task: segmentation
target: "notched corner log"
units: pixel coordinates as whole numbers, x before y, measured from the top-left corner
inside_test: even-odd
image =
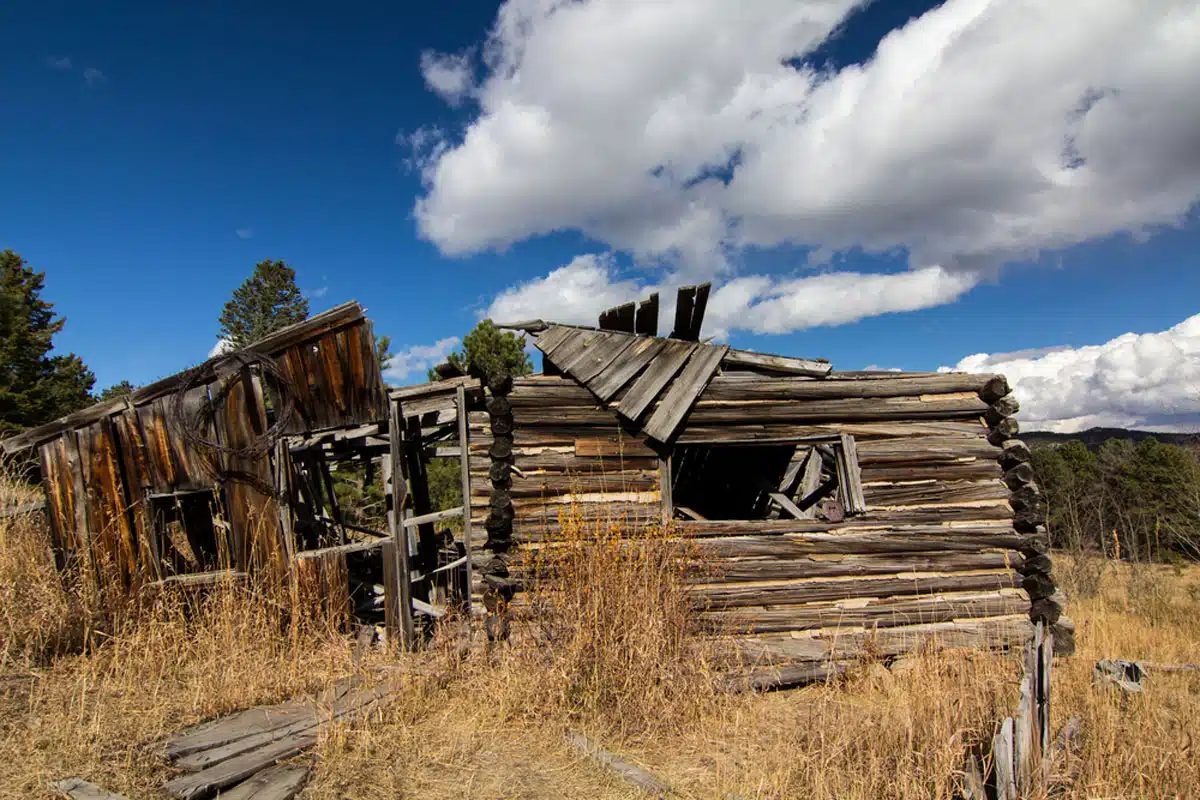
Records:
[[[1005,375],[995,375],[987,380],[979,392],[980,399],[988,403],[993,403],[1010,394],[1010,387]]]
[[[1000,459],[1002,467],[1006,469],[1011,469],[1020,464],[1031,462],[1032,457],[1032,453],[1029,447],[1021,440],[1010,438],[1002,443],[1003,450]]]
[[[1012,418],[1006,418],[993,425],[992,425],[987,437],[988,441],[997,446],[1002,446],[1004,442],[1014,437],[1019,433],[1020,429],[1018,422]]]

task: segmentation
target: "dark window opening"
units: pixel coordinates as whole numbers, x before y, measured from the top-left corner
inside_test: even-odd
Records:
[[[153,529],[162,563],[167,574],[184,574],[214,570],[228,566],[228,551],[224,544],[227,525],[217,512],[214,491],[208,489],[150,496],[150,504]]]
[[[848,513],[859,513],[863,508],[855,500],[861,493],[853,444],[840,440],[835,442],[795,444],[701,444],[677,446],[672,456],[671,471],[672,502],[677,518],[700,520],[740,520],[807,519],[840,522]]]

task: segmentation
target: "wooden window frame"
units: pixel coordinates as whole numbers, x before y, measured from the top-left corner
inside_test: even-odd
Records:
[[[822,445],[832,446],[838,476],[837,493],[846,517],[861,515],[867,511],[862,484],[856,444],[853,436],[848,433],[817,437],[787,437],[729,441],[724,439],[703,439],[688,441],[686,445],[732,446],[787,445],[816,447]],[[660,455],[659,464],[662,523],[666,524],[674,520],[677,509],[672,495],[674,449],[664,457]],[[784,506],[784,510],[795,516],[795,511]],[[751,519],[745,522],[763,521]]]

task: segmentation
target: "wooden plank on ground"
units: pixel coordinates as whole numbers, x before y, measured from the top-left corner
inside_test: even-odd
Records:
[[[647,367],[640,377],[635,380],[633,384],[617,406],[618,413],[631,420],[637,420],[651,404],[667,384],[676,376],[699,346],[695,343],[675,341],[668,341],[662,350]]]
[[[641,768],[634,765],[605,749],[581,733],[569,732],[566,740],[573,746],[595,761],[615,772],[621,777],[648,792],[662,796],[671,793],[671,787]]]
[[[235,757],[198,772],[182,774],[168,782],[164,788],[168,794],[180,800],[203,800],[212,796],[222,789],[236,784],[279,761],[292,757],[314,745],[317,740],[317,730],[313,728],[276,741],[266,746]]]
[[[290,800],[301,792],[310,770],[308,765],[277,765],[263,770],[227,791],[220,792],[220,800]]]
[[[707,386],[729,349],[727,345],[718,347],[702,345],[692,353],[686,365],[642,430],[649,436],[659,441],[668,441],[696,400]]]
[[[112,793],[96,785],[77,777],[72,777],[55,782],[51,788],[60,795],[76,800],[126,800],[123,796]]]
[[[667,341],[660,338],[647,338],[638,340],[599,374],[587,382],[587,387],[603,402],[607,402],[632,380],[638,373],[655,359],[666,347]]]

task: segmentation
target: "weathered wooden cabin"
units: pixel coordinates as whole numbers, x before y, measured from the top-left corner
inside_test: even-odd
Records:
[[[795,663],[796,675],[817,674],[866,653],[894,655],[935,640],[943,646],[1000,647],[1027,637],[1031,619],[1057,623],[1063,606],[1053,583],[1028,449],[1014,437],[1017,406],[1002,375],[836,371],[827,362],[761,354],[699,340],[708,286],[680,289],[672,331],[658,336],[658,297],[606,311],[597,329],[534,320],[505,326],[531,334],[543,357],[543,374],[513,379],[447,375],[443,381],[389,390],[382,381],[369,320],[352,302],[109,403],[102,403],[2,442],[8,456],[37,448],[55,550],[63,569],[82,569],[97,585],[132,590],[147,583],[198,582],[215,575],[277,566],[319,588],[317,595],[368,616],[376,610],[409,646],[419,639],[414,629],[457,603],[487,617],[489,634],[502,635],[506,605],[521,587],[520,549],[552,545],[567,520],[619,525],[632,532],[647,524],[667,526],[709,565],[693,589],[699,613],[714,634],[728,637],[755,663]],[[339,507],[330,467],[349,462],[382,476],[388,521],[375,527],[354,523]],[[458,458],[465,508],[434,510],[426,476],[431,458]],[[438,525],[458,515],[463,528],[454,534]]]
[[[708,566],[694,588],[697,606],[715,634],[731,637],[754,662],[806,665],[835,665],[868,652],[888,657],[934,641],[948,647],[995,647],[1025,640],[1033,618],[1057,622],[1063,605],[1054,588],[1028,448],[1015,439],[1017,405],[1003,376],[986,374],[836,371],[825,361],[765,355],[698,340],[708,287],[681,289],[670,336],[658,336],[658,297],[606,311],[596,329],[535,320],[505,325],[532,335],[543,357],[544,374],[489,385],[485,411],[470,414],[472,512],[494,551],[552,544],[566,520],[620,525],[631,532],[646,524],[669,525],[673,535],[689,539]]]

